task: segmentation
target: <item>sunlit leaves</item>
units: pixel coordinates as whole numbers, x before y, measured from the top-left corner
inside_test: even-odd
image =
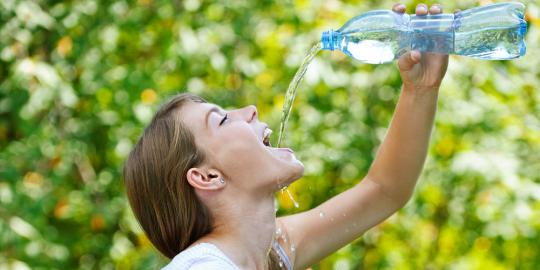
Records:
[[[167,263],[151,246],[129,210],[122,185],[121,170],[124,160],[158,106],[171,95],[188,90],[226,108],[257,104],[260,120],[267,122],[276,136],[286,88],[304,56],[323,30],[337,28],[351,17],[367,10],[392,7],[392,1],[265,1],[104,1],[82,0],[58,2],[0,0],[0,217],[0,268],[35,269],[155,269]],[[356,241],[320,262],[314,269],[535,269],[540,263],[538,247],[540,224],[540,59],[539,5],[533,1],[526,1],[529,29],[526,38],[528,52],[523,58],[510,61],[483,61],[453,56],[441,88],[439,106],[428,159],[414,196],[403,210]],[[323,51],[315,58],[298,90],[284,143],[293,148],[306,167],[304,177],[289,188],[301,207],[296,209],[286,193],[277,195],[280,215],[306,210],[353,186],[365,175],[384,136],[400,91],[401,82],[395,64],[377,65],[360,64],[338,52]],[[477,1],[445,2],[445,12],[477,6]],[[409,12],[416,2],[407,2]]]

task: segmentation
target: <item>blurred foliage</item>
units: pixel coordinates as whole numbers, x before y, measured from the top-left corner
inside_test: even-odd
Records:
[[[0,269],[156,269],[168,262],[154,250],[137,225],[128,206],[121,179],[122,162],[159,104],[174,94],[187,89],[227,108],[256,104],[261,119],[277,130],[285,90],[305,54],[323,30],[338,27],[353,16],[371,9],[390,9],[392,1],[227,1],[175,0],[101,1],[85,0],[55,1],[1,0],[0,6]],[[528,51],[525,57],[511,61],[484,61],[452,56],[448,72],[441,88],[439,108],[428,159],[413,199],[405,208],[349,245],[315,265],[313,269],[537,269],[540,263],[540,59],[540,4],[526,0],[529,29],[526,39]],[[288,198],[278,194],[279,214],[284,215],[309,209],[357,183],[366,173],[383,138],[399,94],[401,81],[395,64],[377,65],[360,64],[336,52],[319,53],[310,67],[295,102],[285,141],[305,164],[305,176],[289,188],[301,205],[297,210]],[[445,3],[445,12],[478,6],[491,1],[462,0]],[[417,2],[406,1],[410,13]]]

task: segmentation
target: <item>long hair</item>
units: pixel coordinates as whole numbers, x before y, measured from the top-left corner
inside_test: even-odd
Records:
[[[125,186],[129,202],[136,218],[150,241],[163,255],[171,259],[201,237],[212,231],[213,220],[209,210],[197,196],[194,189],[187,181],[186,174],[189,169],[200,165],[207,159],[204,151],[196,146],[195,139],[189,128],[179,119],[178,114],[181,107],[188,102],[207,103],[203,98],[185,92],[174,97],[159,109],[133,149],[130,153],[124,165],[123,173]],[[272,249],[269,254],[267,262],[268,269],[281,269],[277,253]]]

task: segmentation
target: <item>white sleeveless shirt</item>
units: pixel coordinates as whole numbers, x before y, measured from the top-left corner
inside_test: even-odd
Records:
[[[181,252],[173,258],[169,264],[165,266],[162,270],[240,270],[218,247],[210,243],[200,243]],[[274,247],[277,249],[286,269],[292,270],[292,266],[290,263],[289,259],[280,245],[276,242]]]

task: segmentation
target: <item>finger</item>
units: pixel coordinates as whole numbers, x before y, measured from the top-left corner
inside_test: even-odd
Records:
[[[392,10],[395,12],[400,13],[404,13],[406,8],[404,7],[406,6],[400,3],[397,3],[393,5]]]
[[[426,15],[428,11],[427,7],[428,6],[422,3],[420,4],[418,4],[416,8],[416,13],[417,17],[419,15]]]
[[[430,9],[429,12],[431,14],[439,14],[443,12],[442,10],[442,6],[439,4],[433,4]]]
[[[413,66],[419,62],[421,58],[421,54],[418,50],[414,50],[406,53],[399,58],[398,62],[398,66],[400,70],[407,71],[413,68]]]

